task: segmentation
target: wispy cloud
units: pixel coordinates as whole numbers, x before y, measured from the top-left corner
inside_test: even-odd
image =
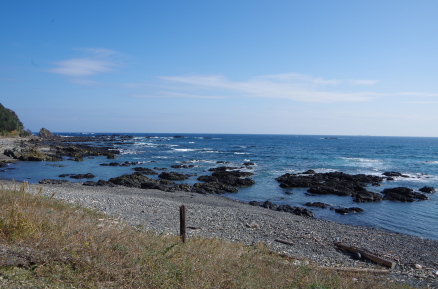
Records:
[[[258,76],[246,81],[233,81],[221,76],[205,76],[201,75],[183,76],[164,76],[159,78],[171,84],[185,84],[184,88],[179,87],[178,89],[187,89],[193,91],[209,91],[218,91],[231,95],[249,97],[287,99],[304,102],[350,102],[367,101],[382,94],[371,92],[350,92],[332,91],[333,87],[346,83],[360,85],[371,85],[377,82],[372,80],[342,80],[315,78],[308,75],[296,74],[285,74]],[[326,86],[330,86],[329,90]]]
[[[139,95],[135,95],[132,97],[139,98],[161,98],[165,97],[172,98],[188,98],[209,99],[220,99],[225,97],[219,96],[207,95],[203,95],[184,93],[176,92],[162,91],[158,92],[154,95],[145,94]]]
[[[59,61],[55,63],[56,67],[49,69],[49,72],[77,78],[80,77],[85,77],[98,74],[111,72],[115,70],[113,68],[117,66],[115,61],[110,57],[116,54],[116,52],[111,50],[105,49],[78,49],[78,50],[86,53],[88,57],[75,58]]]

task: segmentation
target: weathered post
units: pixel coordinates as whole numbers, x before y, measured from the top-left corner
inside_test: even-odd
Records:
[[[182,242],[185,243],[186,239],[186,221],[185,206],[183,205],[181,206],[180,207],[180,234]]]

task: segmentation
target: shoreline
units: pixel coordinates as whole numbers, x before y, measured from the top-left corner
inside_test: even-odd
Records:
[[[215,237],[250,245],[262,242],[274,251],[304,262],[307,260],[321,267],[362,268],[382,269],[383,267],[373,262],[353,259],[351,254],[340,251],[333,242],[340,241],[344,244],[366,249],[383,258],[396,262],[397,266],[390,270],[392,279],[402,280],[416,286],[430,284],[438,287],[438,241],[370,228],[347,225],[319,219],[303,217],[288,213],[269,210],[264,208],[251,206],[245,203],[217,195],[207,195],[183,192],[167,192],[156,190],[131,188],[119,186],[113,187],[94,187],[84,186],[80,183],[69,183],[61,185],[49,185],[29,184],[29,192],[35,194],[43,187],[43,195],[51,196],[54,192],[56,198],[102,211],[108,215],[121,219],[131,225],[140,227],[153,232],[178,235],[179,231],[179,206],[186,205],[187,227],[187,239],[198,236],[209,238]],[[291,241],[293,245],[282,244],[274,240],[281,239]],[[0,179],[7,189],[14,182]],[[422,269],[414,269],[415,264],[421,265]],[[22,182],[15,182],[19,186]]]

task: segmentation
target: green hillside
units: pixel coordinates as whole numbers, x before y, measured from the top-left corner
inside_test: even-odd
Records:
[[[31,133],[27,131],[24,131],[24,127],[22,122],[19,119],[19,118],[15,112],[7,108],[5,108],[0,102],[0,135],[18,135],[23,136],[28,135]]]

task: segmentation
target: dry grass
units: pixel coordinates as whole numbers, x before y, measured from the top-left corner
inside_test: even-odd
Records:
[[[41,194],[28,194],[26,183],[18,188],[0,188],[0,288],[7,288],[310,288],[316,289],[331,288],[408,288],[387,281],[386,277],[355,273],[328,273],[311,265],[301,266],[293,266],[293,261],[271,252],[263,245],[249,246],[216,239],[191,238],[183,245],[177,236],[162,235],[158,236],[115,220],[95,211],[68,204]],[[20,258],[21,263],[6,263],[12,257]]]

